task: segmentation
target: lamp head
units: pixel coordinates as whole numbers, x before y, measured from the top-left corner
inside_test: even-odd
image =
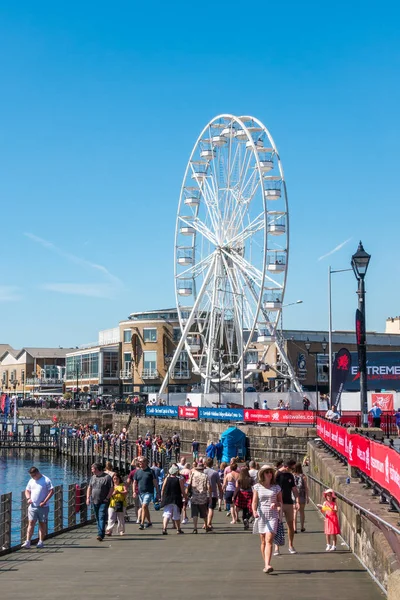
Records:
[[[352,267],[357,280],[364,279],[366,274],[371,256],[364,250],[361,240],[360,242],[357,251],[352,257],[351,264]]]
[[[305,347],[307,351],[308,352],[309,352],[311,347],[311,344],[308,337],[307,340],[305,343]]]

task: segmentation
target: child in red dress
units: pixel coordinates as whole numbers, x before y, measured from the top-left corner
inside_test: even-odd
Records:
[[[325,501],[321,504],[316,505],[325,516],[325,524],[324,529],[327,544],[326,549],[327,552],[336,550],[337,535],[341,533],[338,517],[338,508],[336,502],[336,497],[334,491],[331,489],[327,489],[324,493]]]

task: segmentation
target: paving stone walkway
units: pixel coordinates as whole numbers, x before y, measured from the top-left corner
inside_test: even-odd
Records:
[[[289,555],[285,547],[282,556],[272,559],[275,571],[272,575],[263,574],[258,537],[242,530],[242,525],[230,525],[224,513],[216,513],[215,533],[192,535],[190,524],[184,526],[185,535],[179,536],[171,529],[168,536],[161,536],[161,513],[153,512],[154,528],[140,531],[135,523],[128,523],[126,536],[108,538],[102,543],[97,542],[95,526],[90,525],[48,540],[44,549],[22,550],[0,558],[0,596],[2,600],[24,600],[32,598],[43,600],[114,600],[135,598],[143,600],[204,600],[240,598],[284,600],[356,600],[380,600],[385,597],[354,556],[342,545],[336,553],[324,553],[325,541],[323,533],[323,521],[313,508],[307,506],[306,519],[307,532],[296,535],[297,555]]]

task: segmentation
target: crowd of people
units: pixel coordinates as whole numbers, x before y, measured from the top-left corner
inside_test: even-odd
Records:
[[[100,543],[108,536],[125,534],[129,491],[132,495],[134,513],[139,531],[153,527],[151,503],[156,511],[162,509],[162,526],[159,534],[168,535],[174,530],[179,536],[185,533],[183,526],[189,524],[189,508],[191,523],[191,534],[198,534],[200,529],[209,534],[214,531],[213,519],[215,510],[224,511],[232,526],[242,524],[244,530],[252,529],[253,533],[259,535],[264,573],[273,573],[272,558],[280,555],[286,536],[283,523],[286,522],[289,554],[297,554],[294,544],[296,534],[305,532],[305,507],[309,500],[308,486],[302,463],[292,460],[278,461],[273,465],[259,465],[254,461],[239,463],[237,458],[232,458],[228,464],[220,460],[215,453],[213,457],[207,455],[201,456],[196,445],[193,449],[194,458],[189,461],[185,456],[170,464],[168,470],[155,460],[151,466],[146,456],[140,455],[132,461],[130,473],[126,478],[114,471],[111,463],[92,465],[92,473],[87,489],[86,503],[93,506],[97,527],[97,539]],[[23,548],[29,548],[36,521],[39,522],[39,548],[43,547],[49,503],[54,491],[50,480],[33,467],[29,471],[31,477],[25,492],[28,502],[28,533]],[[336,551],[336,537],[340,532],[334,490],[325,490],[323,504],[317,506],[325,518],[326,552]],[[209,443],[206,449],[214,451],[217,444]]]

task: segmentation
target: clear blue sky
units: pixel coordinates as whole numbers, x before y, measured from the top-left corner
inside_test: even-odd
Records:
[[[223,1],[211,3],[169,2],[33,2],[4,0],[0,8],[0,71],[1,75],[0,184],[3,247],[0,292],[0,342],[14,345],[73,345],[96,340],[98,329],[114,326],[133,311],[174,305],[173,276],[173,251],[176,211],[182,177],[193,144],[204,124],[218,113],[253,114],[268,126],[278,146],[287,178],[291,224],[291,253],[286,302],[302,299],[304,304],[286,309],[283,326],[297,328],[327,328],[327,265],[346,269],[361,237],[372,258],[367,278],[367,328],[383,331],[386,317],[399,314],[399,161],[400,51],[398,34],[399,10],[397,2],[287,2],[280,3]],[[334,276],[334,328],[352,329],[357,299],[352,273]],[[329,258],[317,259],[350,237],[348,244]]]

